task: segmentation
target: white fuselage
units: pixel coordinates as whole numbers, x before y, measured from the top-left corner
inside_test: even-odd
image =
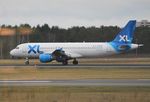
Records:
[[[123,29],[119,32],[115,38],[115,39],[110,42],[100,42],[102,43],[96,42],[92,42],[84,43],[86,42],[80,43],[79,42],[73,43],[70,42],[66,43],[26,43],[18,45],[15,49],[11,50],[10,54],[13,56],[18,57],[26,57],[27,62],[26,60],[25,64],[29,64],[29,62],[28,58],[30,57],[39,58],[40,62],[45,63],[55,60],[58,62],[62,62],[63,65],[67,65],[68,64],[68,60],[73,59],[73,63],[74,65],[78,64],[78,60],[77,62],[76,58],[87,57],[98,57],[105,56],[122,53],[126,52],[130,50],[135,49],[143,45],[133,44],[132,43],[133,37],[133,33],[135,29],[136,25],[136,20],[130,20]]]
[[[73,58],[86,57],[98,57],[110,55],[115,54],[117,54],[116,50],[107,42],[103,43],[99,43],[95,42],[96,43],[91,42],[87,43],[83,42],[84,43],[26,43],[18,45],[18,46],[9,53],[12,55],[18,57],[38,57],[40,55],[40,51],[44,52],[45,53],[51,53],[55,51],[56,49],[60,49],[60,48],[64,50],[67,55],[73,57]],[[131,44],[131,47],[132,49],[137,48],[138,45],[136,44]]]

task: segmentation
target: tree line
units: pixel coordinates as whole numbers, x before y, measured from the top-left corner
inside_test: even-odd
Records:
[[[49,27],[49,25],[47,24],[42,25],[38,25],[34,27],[32,27],[28,24],[22,24],[19,26],[2,25],[0,28],[0,58],[10,58],[9,51],[14,48],[19,44],[29,42],[108,42],[114,39],[116,35],[116,34],[122,29],[116,26],[107,26],[93,27],[95,26],[89,27],[83,27],[85,26],[80,27],[76,26],[66,29],[55,26]],[[134,37],[134,41],[132,42],[137,43],[144,44],[144,46],[138,50],[139,53],[148,54],[150,53],[150,43],[149,45],[150,39],[150,27],[137,27],[135,31]]]

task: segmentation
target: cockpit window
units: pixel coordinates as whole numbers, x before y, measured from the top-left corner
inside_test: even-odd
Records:
[[[14,49],[19,49],[19,47],[17,47]]]

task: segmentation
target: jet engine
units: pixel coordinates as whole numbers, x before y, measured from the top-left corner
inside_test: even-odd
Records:
[[[50,62],[54,59],[53,58],[52,54],[40,54],[39,57],[40,62],[44,63],[49,62]]]

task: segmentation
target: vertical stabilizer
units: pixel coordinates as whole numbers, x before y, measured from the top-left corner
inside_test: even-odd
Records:
[[[124,43],[131,43],[133,39],[133,35],[136,25],[136,20],[130,20],[124,28],[118,33],[116,37],[113,41],[113,42]]]

